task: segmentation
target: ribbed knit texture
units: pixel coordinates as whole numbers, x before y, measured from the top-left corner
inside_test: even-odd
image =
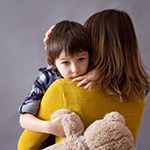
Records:
[[[81,118],[85,126],[86,127],[87,127],[93,122],[96,120],[101,119],[105,116],[105,114],[115,111],[119,112],[125,119],[126,124],[127,126],[130,130],[133,135],[134,139],[134,145],[135,145],[143,114],[145,103],[144,99],[143,99],[139,102],[136,98],[134,101],[126,102],[120,102],[115,99],[115,97],[111,96],[104,96],[101,91],[99,87],[97,86],[91,87],[93,88],[89,90],[85,90],[84,87],[77,87],[77,83],[73,82],[69,79],[60,79],[56,81],[49,87],[42,100],[39,112],[38,117],[44,120],[49,120],[51,115],[52,114],[57,110],[64,108],[76,112]],[[43,133],[39,133],[33,132],[26,130],[22,135],[19,142],[18,146],[18,150],[40,150],[41,143],[48,137],[48,135]],[[64,139],[61,137],[56,137],[56,142],[60,142]]]

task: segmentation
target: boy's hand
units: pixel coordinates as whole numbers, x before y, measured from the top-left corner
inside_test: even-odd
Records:
[[[45,34],[45,36],[43,40],[43,42],[45,46],[45,50],[47,50],[47,42],[50,35],[55,26],[54,24],[53,26],[51,26]]]
[[[87,85],[83,88],[87,89],[91,89],[93,85],[94,86],[96,83],[98,82],[96,82],[98,77],[97,76],[97,72],[96,68],[92,70],[86,74],[82,76],[75,78],[72,80],[73,82],[80,81],[82,81],[76,85],[78,86]]]
[[[56,135],[57,136],[61,137],[65,137],[65,135],[63,127],[61,123],[62,116],[61,116],[59,117],[58,117],[50,121],[47,121],[47,133]]]

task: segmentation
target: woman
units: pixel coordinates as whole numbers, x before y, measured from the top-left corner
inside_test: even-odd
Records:
[[[91,37],[92,59],[90,68],[92,71],[87,74],[87,75],[74,79],[74,81],[82,80],[83,81],[77,85],[80,86],[87,83],[92,83],[91,81],[98,83],[89,90],[86,90],[82,87],[76,87],[76,82],[72,83],[68,78],[68,80],[64,79],[58,80],[50,87],[44,96],[41,104],[40,109],[38,116],[41,119],[45,120],[49,120],[49,116],[55,111],[59,109],[64,108],[77,112],[80,116],[86,127],[90,125],[95,120],[103,118],[104,115],[112,111],[117,111],[125,117],[126,124],[131,131],[133,135],[134,139],[134,146],[136,145],[136,141],[142,118],[145,103],[144,98],[149,91],[149,76],[145,71],[142,64],[136,36],[132,22],[132,21],[128,14],[122,11],[115,10],[111,9],[112,10],[106,10],[97,13],[93,15],[86,21],[85,26],[89,31]],[[34,149],[41,149],[41,144],[48,136],[47,134],[37,133],[30,133],[26,131],[20,141],[26,140],[26,142],[32,140],[32,137],[36,137],[29,147],[31,147]],[[62,141],[63,137],[56,137],[56,142]],[[61,135],[62,129],[57,135]],[[21,144],[18,146],[21,147]],[[92,70],[94,68],[95,71]]]

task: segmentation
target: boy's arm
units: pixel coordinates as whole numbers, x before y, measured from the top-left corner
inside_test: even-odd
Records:
[[[50,76],[48,72],[48,69],[46,68],[41,68],[40,70],[41,72],[34,82],[34,83],[31,90],[30,94],[26,97],[24,101],[19,108],[19,114],[29,113],[34,115],[36,116],[39,110],[41,100],[47,89],[49,85],[50,80]]]
[[[52,84],[48,89],[44,95],[43,99],[42,99],[39,112],[37,116],[41,119],[44,120],[48,120],[50,119],[50,115],[54,113],[57,110],[62,108],[66,108],[63,106],[62,91],[61,85],[60,83],[56,81],[56,83]],[[25,130],[21,136],[18,143],[18,150],[40,150],[42,149],[42,145],[43,141],[44,141],[48,138],[49,134],[37,132],[29,131],[30,130]]]
[[[39,69],[41,72],[35,81],[32,87],[31,93],[30,94],[25,100],[22,104],[19,109],[20,117],[20,125],[24,128],[33,131],[47,133],[54,133],[57,134],[57,132],[55,133],[55,131],[50,131],[50,121],[43,121],[35,117],[37,114],[39,110],[40,106],[41,100],[47,89],[57,78],[62,78],[59,76],[54,72],[52,72],[52,67],[48,66],[47,68],[43,68]],[[49,117],[48,120],[50,119]]]
[[[22,128],[27,129],[33,131],[48,133],[45,130],[47,129],[44,127],[46,124],[46,122],[39,121],[38,118],[35,117],[37,114],[39,110],[40,106],[41,100],[47,88],[48,87],[46,87],[49,80],[48,80],[49,78],[45,76],[47,75],[45,73],[41,72],[34,82],[31,92],[26,98],[19,108],[20,120],[20,124]]]
[[[41,101],[41,100],[43,97],[43,96],[50,85],[57,79],[61,78],[63,77],[57,74],[58,73],[53,72],[53,68],[50,66],[45,67],[47,68],[40,68],[39,71],[41,71],[41,72],[37,78],[34,82],[33,87],[32,85],[32,89],[30,93],[26,98],[19,108],[19,114],[29,113],[34,115],[35,116],[36,116],[39,110],[40,105]]]
[[[21,114],[20,117],[20,123],[21,127],[35,132],[40,132],[44,133],[53,134],[57,136],[61,136],[61,137],[65,136],[63,128],[61,122],[61,117],[59,117],[51,121],[49,120],[47,121],[39,119],[33,115],[28,113],[24,114]]]
[[[46,128],[46,120],[45,122],[41,120],[38,119],[38,118],[31,114],[27,113],[23,114],[21,114],[20,117],[19,121],[22,128],[37,132],[40,132],[47,133]]]

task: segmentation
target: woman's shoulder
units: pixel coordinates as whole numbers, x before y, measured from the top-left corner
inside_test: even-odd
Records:
[[[51,85],[48,90],[51,91],[51,90],[64,91],[64,88],[70,89],[71,88],[74,86],[75,87],[76,86],[77,88],[77,83],[72,82],[72,80],[71,79],[67,79],[61,78],[62,79],[58,79],[54,81]]]
[[[53,86],[58,86],[58,85],[63,87],[66,86],[75,86],[76,84],[76,87],[78,82],[72,82],[72,79],[60,78],[62,79],[57,79],[53,84]]]

